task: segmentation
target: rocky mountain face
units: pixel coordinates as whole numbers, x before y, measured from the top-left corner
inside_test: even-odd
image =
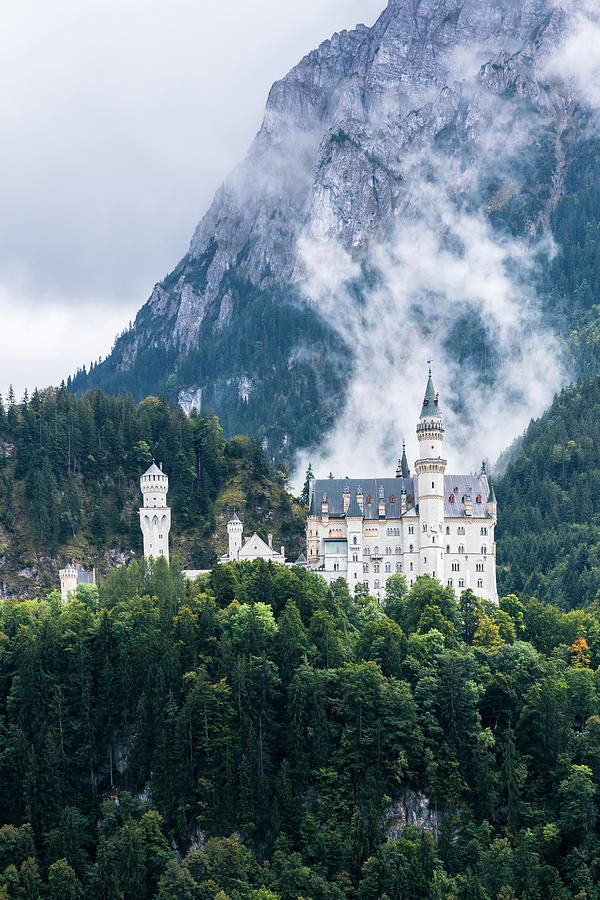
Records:
[[[334,245],[354,267],[346,285],[358,307],[376,277],[370,252],[393,232],[422,215],[432,196],[423,189],[428,184],[461,209],[484,211],[493,225],[529,240],[545,229],[564,192],[580,111],[562,84],[548,72],[548,63],[574,11],[549,0],[391,0],[374,25],[338,33],[315,49],[270,90],[263,123],[244,161],[223,184],[192,237],[189,250],[170,275],[156,286],[130,331],[118,338],[111,356],[88,373],[80,372],[70,384],[77,393],[93,385],[115,392],[124,388],[139,396],[164,390],[187,407],[214,408],[228,433],[243,429],[262,436],[274,455],[312,443],[343,406],[348,378],[356,363],[356,353],[331,304],[322,304],[311,269],[322,248]]]

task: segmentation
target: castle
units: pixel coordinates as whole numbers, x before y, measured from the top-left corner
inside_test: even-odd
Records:
[[[169,535],[171,524],[171,509],[167,506],[168,476],[154,462],[140,478],[140,486],[143,497],[143,506],[139,509],[140,525],[143,534],[144,556],[156,558],[162,556],[169,560]],[[285,564],[285,551],[282,545],[279,553],[272,545],[272,534],[268,535],[267,544],[255,533],[244,542],[243,537],[243,524],[235,512],[227,525],[229,544],[228,553],[220,557],[219,563],[238,561],[262,559]],[[192,578],[206,570],[185,570],[183,575]],[[306,563],[302,558],[297,564]]]
[[[272,547],[272,534],[268,534],[268,542],[266,543],[255,533],[243,542],[243,524],[235,511],[227,525],[229,544],[228,553],[220,557],[219,562],[224,563],[237,561],[262,559],[285,564],[285,550],[282,545],[279,553]]]
[[[61,599],[63,603],[67,602],[70,595],[75,596],[76,591],[78,584],[85,584],[96,585],[96,579],[95,569],[89,570],[85,570],[76,565],[67,563],[64,569],[60,569],[59,573],[61,592]]]
[[[415,464],[416,475],[411,475],[404,447],[394,478],[333,479],[311,480],[306,535],[308,567],[324,576],[329,583],[344,576],[352,592],[360,581],[375,597],[383,598],[387,580],[392,574],[403,573],[410,587],[418,576],[426,574],[453,588],[457,595],[469,587],[479,596],[497,603],[494,530],[497,519],[497,501],[483,466],[480,475],[446,475],[447,460],[443,458],[444,425],[430,370],[417,430],[419,457]]]

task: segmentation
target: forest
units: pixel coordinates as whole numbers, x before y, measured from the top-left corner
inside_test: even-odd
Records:
[[[594,602],[600,583],[600,376],[568,387],[557,396],[545,414],[529,426],[518,453],[496,485],[499,508],[497,532],[497,573],[499,590],[504,593],[517,593],[521,598],[533,596],[566,609],[585,606]]]
[[[0,898],[68,898],[309,900],[406,900],[510,900],[596,900],[600,895],[598,797],[600,782],[600,607],[567,611],[509,594],[494,608],[465,590],[457,602],[452,590],[423,575],[408,591],[403,575],[391,577],[383,607],[362,590],[352,597],[342,579],[330,586],[316,574],[262,562],[216,566],[211,574],[186,583],[178,561],[160,561],[113,569],[97,588],[80,584],[76,597],[63,606],[56,591],[37,601],[4,600],[0,612]]]
[[[169,503],[173,511],[172,546],[189,568],[209,568],[217,553],[226,550],[226,521],[236,507],[244,521],[246,533],[273,531],[276,542],[295,558],[301,550],[304,527],[303,508],[286,490],[288,474],[284,463],[275,472],[260,444],[248,437],[238,435],[226,441],[218,419],[210,412],[186,416],[178,404],[150,396],[137,405],[126,392],[114,399],[94,390],[77,399],[62,386],[32,393],[17,402],[11,392],[5,404],[0,400],[0,578],[13,593],[36,586],[49,589],[56,583],[58,568],[71,558],[106,571],[110,564],[129,561],[142,551],[138,511],[141,501],[139,477],[155,457],[169,476]],[[14,574],[26,567],[29,574],[20,580]]]

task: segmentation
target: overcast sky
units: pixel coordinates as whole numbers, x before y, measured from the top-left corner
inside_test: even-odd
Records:
[[[108,353],[116,333],[126,327],[153,288],[185,252],[193,230],[224,176],[243,156],[260,125],[268,88],[304,55],[337,30],[374,22],[386,0],[120,0],[4,0],[0,33],[0,115],[3,126],[0,155],[0,391],[12,382],[19,398],[24,388],[57,383],[81,365]]]

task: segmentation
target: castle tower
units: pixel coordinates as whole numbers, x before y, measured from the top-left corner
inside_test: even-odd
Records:
[[[78,580],[78,575],[77,568],[68,562],[64,569],[60,569],[59,573],[61,589],[61,599],[63,603],[66,603],[70,594],[74,595],[76,591]]]
[[[447,462],[442,456],[444,431],[438,397],[435,391],[430,370],[421,413],[417,428],[417,436],[419,443],[419,458],[415,464],[418,482],[420,574],[428,574],[439,579],[443,579],[444,569],[444,553],[443,534],[444,512],[444,478]]]
[[[143,535],[145,556],[157,558],[162,556],[169,560],[169,534],[171,523],[171,510],[166,504],[168,488],[168,478],[158,466],[153,462],[151,466],[140,478],[140,486],[143,497],[143,507],[139,509],[140,517],[140,525]]]
[[[227,523],[227,527],[229,542],[229,561],[237,561],[239,557],[239,553],[242,548],[242,544],[243,524],[235,511],[232,517]]]

